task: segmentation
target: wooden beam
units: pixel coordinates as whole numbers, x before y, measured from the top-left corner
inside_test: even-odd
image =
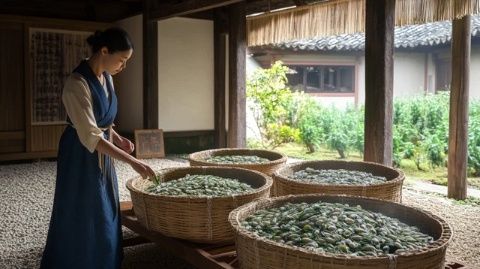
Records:
[[[164,138],[175,138],[186,137],[205,136],[210,136],[215,132],[212,130],[194,130],[190,131],[170,131],[164,132]]]
[[[90,1],[55,1],[39,0],[35,1],[19,0],[4,0],[0,6],[0,14],[44,17],[51,18],[68,19],[85,20],[105,22],[112,22],[137,14],[141,12],[141,2],[131,2],[111,1],[105,2],[88,0]]]
[[[289,7],[292,7],[296,5],[296,3],[291,1],[277,1],[257,0],[249,0],[247,4],[246,10],[246,14],[248,15],[262,12],[266,12],[277,9]],[[304,1],[302,0],[297,0],[300,1]]]
[[[297,7],[300,6],[302,6],[306,4],[304,0],[293,0],[293,1]]]
[[[244,1],[245,0],[186,0],[175,3],[158,3],[155,7],[148,10],[150,19],[155,20],[161,20],[173,17],[182,16],[203,11],[237,3]]]
[[[143,125],[145,129],[159,129],[158,122],[159,118],[158,101],[158,22],[151,20],[146,11],[151,7],[151,0],[144,0],[144,5],[145,11],[143,17]]]
[[[395,0],[387,0],[383,1],[373,0],[366,0],[366,15],[365,74],[365,147],[364,160],[379,163],[390,166],[392,165],[392,143],[393,77],[394,31]]]
[[[468,131],[468,112],[470,68],[471,38],[471,16],[469,15],[459,19],[454,19],[452,27],[452,77],[450,99],[449,130],[448,163],[448,197],[456,199],[465,199],[467,195],[467,153]]]
[[[226,69],[226,55],[227,25],[227,13],[222,9],[220,8],[215,10],[214,17],[214,128],[215,132],[214,137],[214,143],[216,148],[221,148],[226,147]]]
[[[245,1],[228,7],[229,19],[229,105],[229,117],[228,124],[227,147],[246,147],[246,28]]]

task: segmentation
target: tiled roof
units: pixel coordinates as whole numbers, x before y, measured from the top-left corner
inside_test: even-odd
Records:
[[[395,48],[412,48],[424,46],[434,46],[449,43],[451,39],[451,31],[452,25],[451,20],[417,25],[410,25],[395,28]],[[333,36],[320,37],[311,39],[297,40],[262,46],[254,47],[257,48],[272,48],[297,51],[353,51],[364,50],[365,44],[365,33],[356,33],[354,34],[348,34]],[[480,35],[480,16],[472,16],[472,22],[471,26],[472,36]]]

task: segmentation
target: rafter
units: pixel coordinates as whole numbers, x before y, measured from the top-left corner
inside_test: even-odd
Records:
[[[159,20],[166,19],[171,17],[182,16],[199,12],[216,8],[229,5],[240,2],[244,2],[242,0],[186,0],[184,1],[178,1],[174,3],[161,1],[157,2],[153,9],[149,10],[149,17],[152,19]]]

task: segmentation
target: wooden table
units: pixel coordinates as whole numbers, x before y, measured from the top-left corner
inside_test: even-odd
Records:
[[[137,233],[138,237],[123,239],[123,247],[131,246],[145,243],[154,242],[163,251],[169,253],[187,261],[196,267],[202,269],[235,269],[239,268],[238,261],[234,244],[226,245],[217,245],[199,244],[186,241],[165,236],[158,232],[148,230],[137,219],[133,211],[131,202],[121,202],[122,225]],[[473,269],[473,267],[466,266],[458,262],[447,261],[445,269]]]
[[[155,242],[161,250],[185,260],[198,268],[213,269],[231,269],[238,268],[235,245],[234,244],[224,245],[216,245],[198,244],[183,240],[173,238],[165,236],[158,232],[147,230],[138,220],[134,214],[131,202],[121,202],[122,225],[137,233],[139,237],[130,238],[123,240],[123,246],[126,247],[149,242]]]

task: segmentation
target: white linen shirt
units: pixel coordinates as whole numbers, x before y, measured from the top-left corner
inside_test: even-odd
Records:
[[[67,79],[64,86],[62,96],[62,100],[68,115],[79,137],[80,142],[86,147],[89,152],[93,153],[95,150],[99,140],[103,138],[103,131],[97,125],[93,111],[92,96],[87,82],[80,74],[72,73]],[[104,88],[107,98],[109,96],[106,84],[105,82]],[[110,76],[106,76],[106,80],[113,84]]]

